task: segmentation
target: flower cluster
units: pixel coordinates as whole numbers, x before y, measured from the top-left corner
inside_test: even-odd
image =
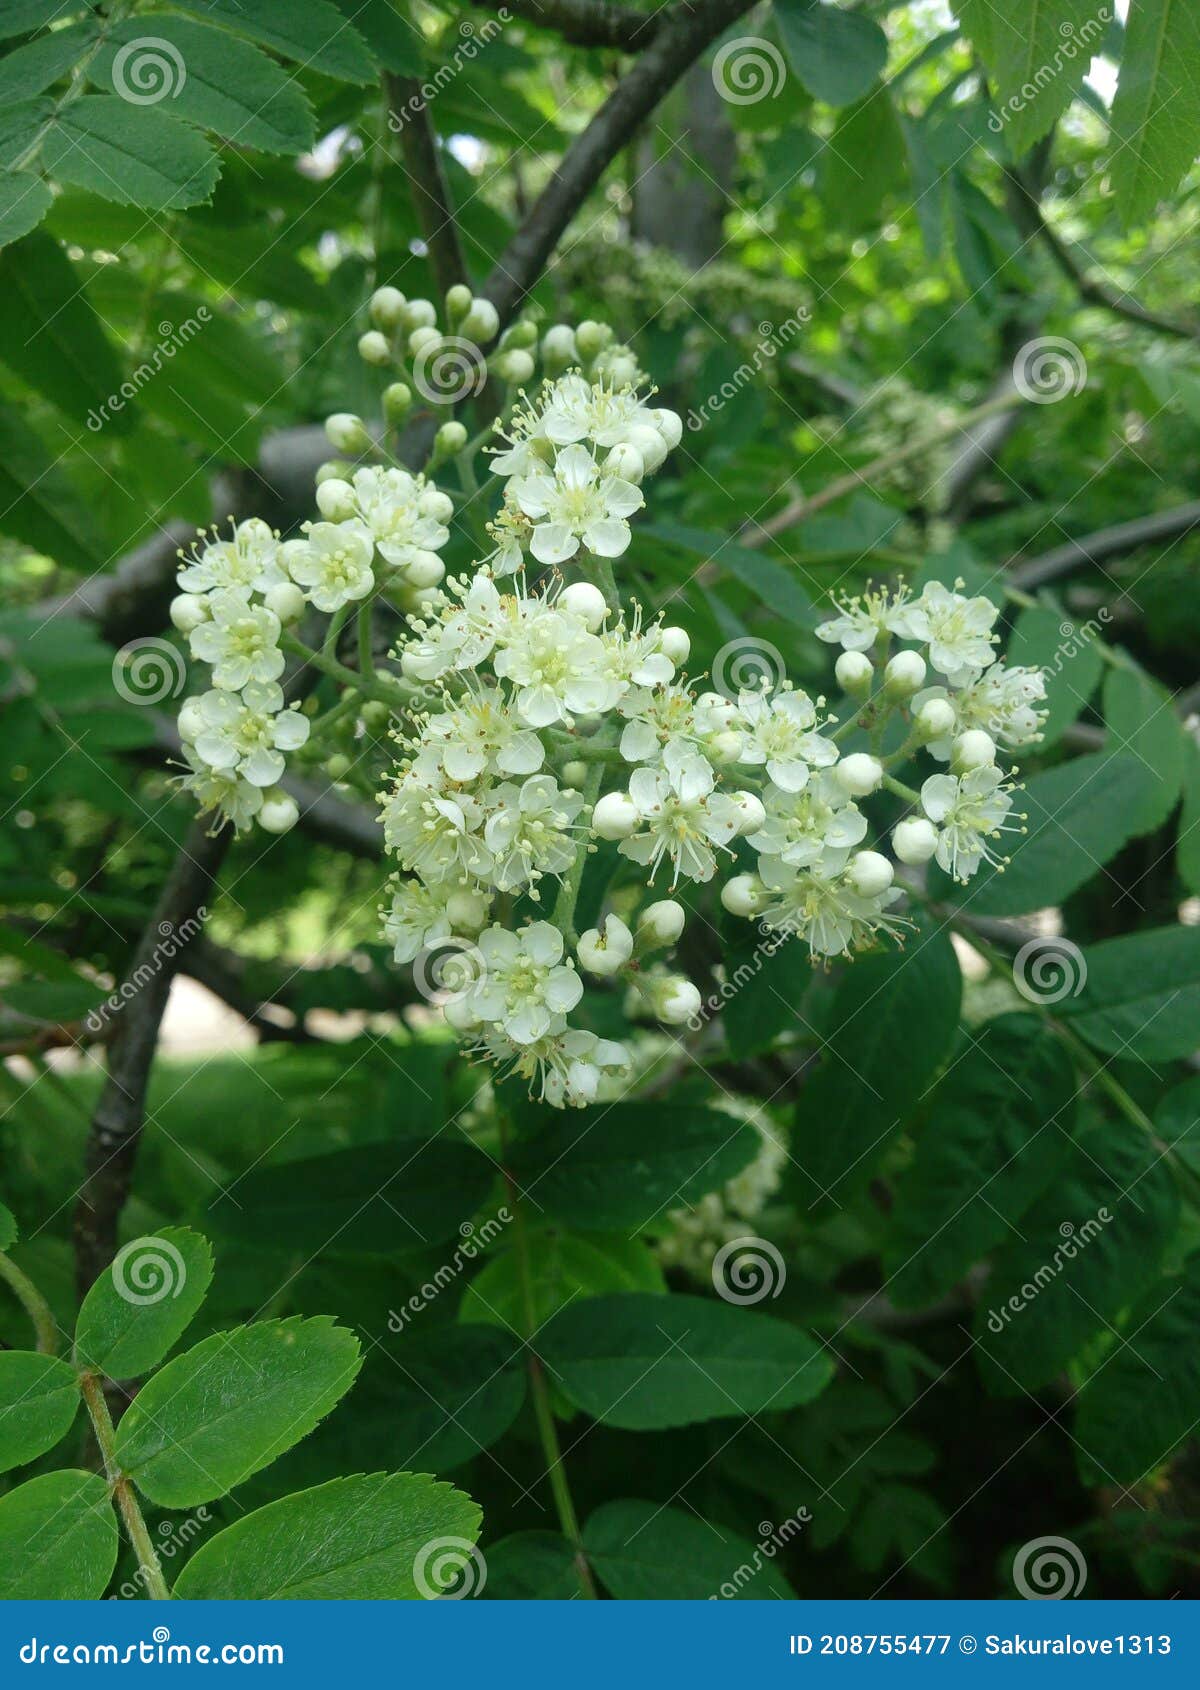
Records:
[[[759,1136],[759,1148],[753,1159],[719,1191],[707,1193],[690,1206],[669,1210],[665,1218],[668,1228],[656,1242],[655,1251],[663,1267],[678,1269],[701,1283],[711,1281],[714,1257],[726,1245],[746,1236],[748,1222],[757,1221],[780,1184],[788,1154],[780,1126],[764,1120],[761,1109],[742,1111]],[[726,1103],[731,1113],[740,1112],[737,1102]]]

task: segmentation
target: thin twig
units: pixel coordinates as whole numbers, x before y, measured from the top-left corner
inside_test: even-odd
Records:
[[[632,52],[641,50],[653,39],[671,8],[663,5],[656,13],[642,14],[607,0],[469,0],[478,9],[511,14],[523,20],[554,31],[566,42],[574,45],[616,48]]]

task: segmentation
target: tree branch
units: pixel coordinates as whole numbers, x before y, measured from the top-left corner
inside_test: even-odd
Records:
[[[653,14],[642,14],[607,0],[469,0],[478,9],[507,12],[535,25],[556,31],[563,40],[573,45],[610,47],[633,52],[643,49],[658,31],[669,8],[663,5]]]
[[[1012,585],[1028,590],[1045,585],[1090,564],[1098,565],[1114,557],[1127,554],[1142,546],[1179,537],[1200,526],[1200,501],[1193,501],[1176,507],[1110,527],[1072,541],[1036,557],[1015,563],[1008,578]]]
[[[737,19],[750,9],[755,0],[686,0],[667,12],[645,51],[566,151],[554,176],[497,262],[482,289],[505,321],[510,318],[541,274],[553,250],[579,207],[638,127],[692,63]]]
[[[384,80],[389,105],[388,124],[399,136],[405,171],[411,185],[415,205],[436,285],[442,296],[452,287],[468,280],[455,211],[451,203],[438,145],[420,80],[388,73]]]

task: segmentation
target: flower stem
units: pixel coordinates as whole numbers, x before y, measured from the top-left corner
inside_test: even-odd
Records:
[[[915,805],[920,802],[920,794],[912,788],[885,773],[882,780],[882,785],[885,789]]]
[[[322,652],[311,649],[295,636],[284,632],[280,640],[283,649],[324,673],[355,689],[366,697],[380,701],[396,709],[406,709],[410,699],[409,689],[394,681],[384,681],[379,677],[363,675]]]
[[[153,1599],[170,1599],[171,1593],[131,1483],[120,1467],[115,1450],[115,1431],[104,1395],[100,1374],[89,1371],[80,1375],[80,1386],[102,1456],[111,1491],[138,1559],[139,1567],[148,1595]]]
[[[4,1254],[0,1252],[0,1277],[7,1282],[29,1316],[35,1331],[38,1351],[53,1356],[58,1351],[58,1327],[48,1303],[32,1281]]]
[[[551,918],[552,923],[565,935],[573,934],[575,908],[588,855],[586,847],[580,843],[574,860],[562,881]],[[605,764],[597,760],[589,765],[582,791],[586,810],[589,815],[599,794]]]

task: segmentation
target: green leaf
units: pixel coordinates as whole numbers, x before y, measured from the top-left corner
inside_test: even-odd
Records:
[[[576,1227],[595,1230],[642,1229],[666,1209],[690,1203],[721,1186],[754,1159],[759,1143],[755,1129],[734,1117],[701,1107],[630,1103],[575,1111],[514,1152],[513,1167],[521,1186],[539,1206]]]
[[[1023,608],[1015,620],[1006,655],[1009,665],[1039,668],[1045,677],[1047,717],[1042,732],[1041,750],[1057,742],[1067,727],[1077,719],[1098,685],[1104,665],[1098,636],[1090,631],[1093,624],[1079,624],[1041,605]]]
[[[821,0],[775,0],[774,11],[782,41],[794,72],[813,97],[835,107],[849,105],[867,93],[885,68],[888,52],[887,38],[878,24],[861,13],[845,10]]]
[[[1160,1102],[1155,1112],[1155,1123],[1159,1136],[1175,1157],[1200,1176],[1200,1076],[1195,1076],[1172,1089]]]
[[[191,127],[178,122],[155,107],[135,106],[114,95],[85,95],[63,108],[43,140],[42,157],[47,171],[58,179],[123,204],[135,204],[155,211],[199,205],[209,199],[219,176],[219,162],[210,147]]]
[[[660,522],[639,528],[638,533],[649,539],[659,540],[732,576],[777,615],[800,627],[812,628],[817,620],[812,601],[798,578],[797,571],[758,550],[741,546],[726,537],[674,522]]]
[[[1122,936],[1083,948],[1080,992],[1058,1004],[1058,1013],[1069,1018],[1075,1031],[1096,1048],[1114,1056],[1130,1055],[1147,1063],[1187,1056],[1200,1045],[1200,927],[1171,926]]]
[[[278,1248],[337,1254],[388,1254],[421,1248],[450,1239],[482,1203],[493,1181],[492,1163],[461,1136],[449,1133],[430,1139],[413,1138],[363,1146],[253,1170],[231,1192],[220,1195],[207,1212],[212,1225],[225,1235]]]
[[[532,1295],[535,1323],[539,1328],[556,1310],[581,1298],[590,1298],[613,1292],[642,1292],[665,1295],[666,1285],[655,1255],[644,1240],[614,1233],[574,1233],[557,1228],[530,1232]],[[520,1336],[527,1328],[521,1271],[515,1249],[507,1249],[484,1267],[465,1290],[459,1313],[460,1321],[495,1325]]]
[[[14,1215],[4,1204],[0,1202],[0,1251],[8,1251],[17,1240],[19,1235],[18,1224]]]
[[[574,1553],[568,1539],[550,1531],[521,1531],[502,1539],[487,1549],[488,1578],[484,1594],[487,1598],[509,1600],[568,1600],[579,1594],[580,1587],[574,1564]]]
[[[1019,157],[1054,124],[1077,92],[1094,54],[1102,50],[1105,16],[1098,17],[1094,0],[1027,0],[1023,6],[998,7],[989,0],[958,0],[955,11],[993,77],[995,110],[992,122],[997,133],[1006,133],[1013,155]]]
[[[123,370],[73,265],[55,239],[41,231],[0,252],[0,286],[6,303],[0,318],[0,359],[76,422],[82,423],[120,387]],[[119,413],[110,424],[116,432],[126,432],[131,419]]]
[[[173,1590],[174,1597],[192,1600],[422,1600],[440,1594],[435,1570],[448,1549],[462,1566],[479,1534],[482,1518],[479,1507],[455,1487],[418,1473],[380,1474],[345,1477],[288,1496],[240,1519],[203,1545],[185,1566]]]
[[[1127,18],[1119,81],[1112,111],[1113,148],[1110,168],[1120,216],[1129,225],[1150,215],[1158,201],[1175,189],[1200,149],[1200,87],[1192,71],[1200,56],[1200,14],[1189,0],[1132,0]]]
[[[777,1548],[771,1540],[768,1553],[720,1525],[681,1509],[635,1500],[618,1500],[603,1505],[590,1516],[583,1530],[583,1542],[592,1566],[611,1594],[617,1600],[691,1599],[794,1599],[795,1594],[772,1562]]]
[[[1020,1220],[1020,1232],[1000,1254],[979,1302],[974,1326],[980,1368],[990,1391],[1003,1396],[1040,1388],[1062,1370],[1094,1336],[1106,1334],[1156,1277],[1178,1222],[1179,1198],[1171,1168],[1149,1140],[1123,1123],[1103,1125],[1080,1136],[1073,1145],[1066,1171]]]
[[[1183,792],[1176,857],[1176,864],[1179,877],[1189,892],[1200,895],[1200,747],[1189,738],[1185,748],[1182,784]]]
[[[328,1318],[293,1318],[252,1324],[213,1336],[168,1363],[144,1386],[118,1425],[116,1444],[120,1465],[148,1497],[165,1507],[188,1507],[220,1497],[298,1442],[323,1418],[352,1384],[360,1364],[358,1340]]]
[[[0,247],[7,246],[35,228],[49,209],[53,199],[50,191],[40,178],[24,173],[0,177]]]
[[[106,35],[104,46],[88,65],[88,78],[108,91],[120,94],[129,86],[140,87],[137,77],[140,63],[150,90],[169,102],[169,115],[184,118],[241,146],[282,154],[296,154],[310,148],[316,135],[313,115],[294,77],[287,74],[255,47],[208,26],[165,14],[156,16],[152,42],[148,45],[145,18],[129,18]]]
[[[1050,1182],[1068,1151],[1077,1088],[1074,1070],[1060,1039],[1033,1015],[1011,1015],[987,1023],[954,1064],[932,1098],[913,1164],[899,1185],[885,1259],[885,1276],[890,1296],[900,1306],[918,1306],[943,1294],[979,1257],[1011,1238],[1028,1206]]]
[[[854,1523],[852,1545],[855,1560],[874,1575],[890,1564],[911,1570],[937,1584],[948,1585],[950,1570],[947,1540],[943,1532],[949,1520],[940,1504],[926,1492],[906,1484],[890,1483],[875,1487],[867,1494],[862,1511]]]
[[[948,886],[947,896],[979,915],[1017,915],[1060,903],[1092,878],[1138,830],[1136,818],[1155,787],[1155,776],[1137,756],[1102,749],[1032,775],[1015,797],[1014,808],[1027,814],[1026,833],[1009,842],[1011,858],[1003,874],[985,864],[966,886]]]
[[[805,1213],[816,1204],[844,1204],[849,1191],[865,1182],[907,1115],[917,1107],[949,1047],[958,1021],[962,975],[948,934],[923,920],[902,949],[891,947],[848,964],[835,991],[824,1033],[821,1061],[799,1097],[790,1143],[792,1165],[787,1176]]]
[[[162,1360],[189,1324],[202,1303],[212,1277],[212,1255],[207,1239],[187,1228],[163,1228],[157,1235],[138,1238],[125,1245],[88,1291],[78,1317],[74,1345],[77,1365],[89,1367],[114,1379],[133,1379],[147,1372]]]
[[[1126,1318],[1121,1341],[1099,1366],[1079,1396],[1076,1440],[1085,1483],[1133,1487],[1169,1458],[1195,1429],[1200,1387],[1200,1349],[1195,1338],[1200,1326],[1200,1256],[1192,1255],[1179,1278],[1158,1280]]]
[[[67,480],[58,463],[28,425],[0,413],[0,530],[81,574],[103,565],[109,556],[103,533],[87,512],[76,488]]]
[[[429,1305],[429,1296],[418,1292],[415,1309],[403,1304],[392,1312],[388,1332],[370,1352],[345,1417],[353,1422],[355,1434],[342,1465],[353,1459],[353,1447],[386,1447],[390,1459],[404,1467],[427,1467],[440,1472],[456,1467],[493,1445],[512,1426],[524,1403],[527,1385],[526,1357],[511,1333],[483,1325],[455,1325],[427,1334],[413,1325]]]
[[[19,48],[0,59],[0,98],[5,104],[37,95],[73,68],[95,36],[97,27],[90,19],[47,34]]]
[[[741,936],[724,954],[724,990],[730,994],[720,1010],[730,1053],[741,1059],[767,1049],[781,1033],[802,1034],[806,1028],[801,1006],[813,979],[811,955],[806,946],[790,942],[790,935],[781,935],[772,940],[757,932],[748,937]]]
[[[422,35],[409,19],[404,8],[398,8],[392,0],[333,0],[339,9],[364,39],[371,53],[387,71],[420,78],[423,68]]]
[[[872,227],[881,219],[885,200],[905,184],[907,177],[907,157],[904,137],[889,93],[883,88],[842,109],[821,160],[820,185],[821,197],[831,222],[851,236]]]
[[[364,42],[355,27],[327,0],[290,0],[285,9],[280,7],[277,0],[176,0],[181,10],[197,13],[207,21],[249,37],[278,51],[282,56],[328,76],[364,85],[375,78],[376,69]]]
[[[7,1471],[37,1458],[60,1441],[74,1421],[80,1398],[78,1382],[72,1369],[60,1359],[32,1351],[0,1351],[0,1471]]]
[[[538,1349],[556,1383],[574,1404],[605,1424],[633,1430],[657,1429],[719,1418],[775,1412],[811,1401],[830,1381],[835,1370],[829,1357],[809,1335],[778,1319],[698,1297],[633,1294],[582,1300],[561,1309],[541,1331]]]
[[[116,1561],[119,1543],[116,1521],[105,1481],[97,1474],[67,1469],[34,1478],[0,1499],[0,1600],[97,1600],[103,1595]]]
[[[0,110],[0,169],[11,169],[29,149],[42,127],[54,112],[53,102],[44,97],[16,103]]]
[[[1171,695],[1141,669],[1131,664],[1109,668],[1103,691],[1103,710],[1116,750],[1140,757],[1150,777],[1145,798],[1139,803],[1134,819],[1137,833],[1152,831],[1164,822],[1178,799],[1182,779],[1186,738]]]

